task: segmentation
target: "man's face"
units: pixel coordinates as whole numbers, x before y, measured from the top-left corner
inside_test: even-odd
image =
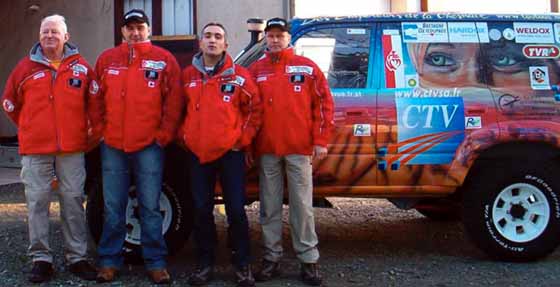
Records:
[[[151,32],[150,27],[146,23],[136,22],[131,22],[121,28],[122,33],[125,41],[130,44],[138,43],[147,41],[149,36]]]
[[[226,41],[225,35],[225,31],[221,27],[217,26],[207,26],[203,31],[202,38],[199,42],[200,48],[203,54],[213,56],[220,56],[227,49],[228,45]]]
[[[50,21],[49,22],[45,22],[41,25],[40,30],[40,37],[39,41],[41,46],[43,50],[47,50],[51,51],[62,52],[64,45],[69,39],[69,34],[64,32],[62,25],[56,22]]]
[[[274,52],[279,52],[284,49],[288,47],[290,42],[291,37],[290,37],[289,33],[284,31],[279,28],[270,28],[266,33],[266,43],[269,50],[271,52],[276,53]]]

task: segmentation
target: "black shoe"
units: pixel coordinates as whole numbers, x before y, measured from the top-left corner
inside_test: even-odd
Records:
[[[255,275],[255,277],[256,281],[261,282],[267,281],[272,279],[280,275],[281,274],[279,262],[274,262],[264,259],[263,259],[262,263],[261,268]]]
[[[255,280],[252,274],[250,265],[248,265],[236,270],[235,275],[236,282],[238,287],[254,287],[255,285]]]
[[[28,278],[29,281],[33,283],[40,283],[45,282],[51,279],[54,273],[54,269],[51,263],[44,261],[36,261],[34,262],[33,263],[33,269],[32,267],[31,273]]]
[[[206,284],[212,279],[213,275],[213,266],[206,266],[204,267],[197,267],[194,272],[191,273],[188,279],[188,283],[191,285],[196,286],[204,285]]]
[[[97,275],[97,271],[89,262],[85,260],[82,260],[75,263],[71,264],[68,268],[70,272],[84,280],[92,281],[96,280]]]
[[[322,279],[319,273],[317,264],[315,263],[302,263],[301,266],[300,273],[301,279],[305,284],[313,286],[321,286],[322,282]]]

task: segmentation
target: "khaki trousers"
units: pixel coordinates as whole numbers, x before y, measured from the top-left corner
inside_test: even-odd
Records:
[[[299,260],[303,263],[316,263],[319,258],[319,252],[317,248],[318,240],[315,230],[313,208],[312,203],[313,197],[312,172],[311,157],[304,155],[291,155],[279,157],[272,155],[263,155],[260,159],[260,173],[259,177],[260,197],[260,222],[262,227],[264,246],[264,259],[277,263],[283,255],[282,240],[282,208],[284,188],[284,174],[287,178],[289,203],[289,221],[293,247]]]
[[[28,224],[30,244],[27,252],[33,261],[42,261],[53,262],[53,258],[49,244],[49,210],[52,194],[56,192],[59,197],[62,230],[65,246],[65,258],[68,265],[86,259],[87,247],[87,230],[83,203],[84,199],[85,163],[83,152],[74,154],[54,155],[28,155],[22,157],[21,179],[25,187],[25,193],[28,211]],[[58,181],[58,189],[54,192],[51,186],[55,174]]]

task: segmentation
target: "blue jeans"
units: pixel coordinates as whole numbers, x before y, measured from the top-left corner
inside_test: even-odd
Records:
[[[246,200],[245,189],[245,176],[244,153],[239,151],[230,151],[218,159],[209,163],[201,164],[198,158],[193,153],[189,153],[190,177],[190,188],[192,193],[195,212],[194,237],[197,250],[197,259],[199,266],[204,267],[214,265],[215,257],[215,248],[217,240],[216,229],[213,213],[214,207],[214,193],[217,173],[219,174],[221,183],[229,227],[228,234],[232,249],[232,263],[238,269],[250,264],[250,250],[249,227],[244,205]]]
[[[102,235],[98,247],[99,267],[107,267],[120,268],[123,263],[122,251],[127,230],[125,224],[126,210],[130,185],[130,167],[134,173],[140,218],[142,254],[146,269],[151,270],[165,268],[166,264],[165,257],[167,253],[167,248],[162,233],[162,217],[159,206],[162,182],[164,154],[162,148],[154,143],[137,152],[127,153],[102,143],[101,150],[103,181],[104,211],[104,222]]]

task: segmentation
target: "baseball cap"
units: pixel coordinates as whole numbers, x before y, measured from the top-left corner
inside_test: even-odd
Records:
[[[268,20],[265,27],[265,32],[271,29],[272,28],[280,28],[282,31],[287,32],[289,31],[289,27],[287,22],[285,19],[281,18],[272,18]]]
[[[124,14],[123,19],[123,26],[126,25],[131,22],[138,22],[145,23],[149,26],[150,25],[149,20],[147,16],[143,10],[139,9],[133,9]]]

